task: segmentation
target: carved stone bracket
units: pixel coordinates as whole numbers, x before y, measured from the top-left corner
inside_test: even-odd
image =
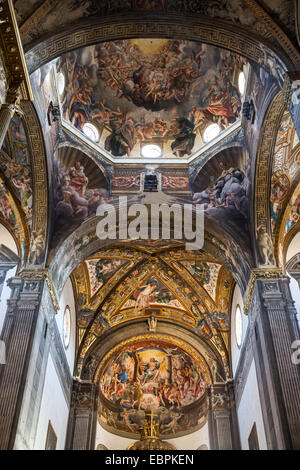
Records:
[[[28,283],[31,279],[34,280],[46,280],[47,287],[49,292],[53,307],[56,313],[57,313],[60,307],[59,308],[59,303],[57,297],[56,291],[53,283],[51,275],[48,269],[36,270],[34,269],[32,270],[25,269],[21,271],[20,276],[22,279],[26,279]]]
[[[258,268],[252,270],[251,273],[246,292],[244,300],[244,312],[247,316],[249,311],[252,300],[254,290],[256,282],[259,278],[260,280],[267,279],[278,279],[286,277],[282,270],[278,268]]]

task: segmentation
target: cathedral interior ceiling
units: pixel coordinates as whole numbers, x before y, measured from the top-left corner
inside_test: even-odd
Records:
[[[286,72],[299,69],[300,62],[292,1],[225,0],[221,2],[183,2],[172,0],[141,1],[135,0],[101,2],[73,0],[20,1],[14,3],[28,65],[35,104],[23,102],[21,112],[12,119],[0,155],[0,220],[13,235],[18,245],[20,261],[19,269],[32,276],[39,267],[58,301],[69,275],[75,291],[78,335],[76,377],[96,381],[100,391],[98,418],[103,428],[127,437],[135,437],[147,411],[154,408],[160,415],[161,436],[173,437],[196,431],[206,422],[207,386],[217,379],[230,379],[230,308],[235,282],[240,286],[248,310],[256,278],[282,275],[288,243],[300,227],[300,146],[290,106],[291,84],[286,78]],[[203,205],[206,214],[203,250],[185,251],[184,240],[144,240],[100,241],[96,233],[97,207],[108,203],[117,208],[119,195],[127,195],[129,202],[141,202],[143,178],[149,166],[159,176],[160,190],[171,203]],[[7,56],[0,57],[0,99],[5,103]],[[180,24],[180,12],[184,12],[189,20]],[[146,148],[158,153],[149,159]],[[157,18],[163,12],[165,17],[158,23]]]

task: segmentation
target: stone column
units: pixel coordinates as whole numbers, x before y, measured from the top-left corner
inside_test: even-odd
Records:
[[[5,138],[11,121],[16,111],[20,111],[19,103],[20,105],[21,94],[19,90],[15,91],[8,91],[6,102],[1,106],[0,111],[0,147],[1,149]]]
[[[300,339],[294,304],[290,291],[288,278],[257,280],[254,295],[252,307],[249,312],[254,331],[253,349],[259,388],[267,442],[269,449],[300,449],[300,364],[293,363],[292,358],[293,351],[292,346],[293,342]]]
[[[32,279],[28,280],[17,277],[13,277],[8,281],[8,285],[12,290],[3,327],[2,333],[0,339],[6,344],[6,363],[2,368],[0,372],[0,449],[13,449],[18,421],[26,379],[27,371],[31,353],[32,345],[38,314],[40,301],[45,281]]]
[[[239,449],[240,447],[238,428],[236,416],[233,381],[223,383],[215,383],[211,388],[208,395],[209,405],[209,414],[208,418],[210,441],[210,446],[212,450],[226,450]]]
[[[96,384],[88,381],[80,381],[74,380],[73,385],[72,398],[70,411],[66,445],[66,450],[94,450],[95,448],[96,427],[98,403],[97,398],[98,396]]]

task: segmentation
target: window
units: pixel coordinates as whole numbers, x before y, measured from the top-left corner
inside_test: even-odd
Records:
[[[238,85],[240,93],[243,97],[245,90],[246,80],[244,72],[240,72],[238,80]]]
[[[66,350],[69,346],[71,334],[71,312],[69,307],[68,304],[65,308],[63,322],[63,336],[64,346]]]
[[[63,94],[65,87],[65,77],[63,73],[61,72],[59,72],[57,76],[57,86],[58,92],[60,96]]]
[[[259,445],[258,438],[257,434],[256,423],[254,423],[249,436],[248,441],[249,446],[249,450],[259,450]]]
[[[144,146],[143,145],[141,152],[143,157],[148,158],[157,158],[161,156],[162,155],[162,151],[160,147],[158,145],[152,144],[148,144]]]
[[[238,347],[240,347],[242,343],[243,330],[242,325],[242,314],[241,309],[239,305],[237,305],[235,315],[235,330],[236,340]]]
[[[219,135],[220,131],[220,126],[219,128],[218,124],[211,124],[206,128],[204,132],[203,137],[204,142],[208,143],[209,142]]]
[[[98,142],[100,137],[99,134],[98,130],[93,124],[89,123],[85,123],[83,127],[82,128],[83,133],[91,140],[94,142]]]

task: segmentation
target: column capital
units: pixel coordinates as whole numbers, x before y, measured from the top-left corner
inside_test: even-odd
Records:
[[[246,291],[244,299],[244,312],[247,316],[249,311],[252,300],[254,290],[255,286],[257,280],[280,279],[286,278],[287,277],[281,268],[267,267],[265,268],[258,268],[252,269],[250,277]]]
[[[23,269],[19,274],[20,278],[24,279],[25,280],[30,281],[37,280],[35,281],[45,280],[47,285],[47,286],[53,306],[54,309],[56,313],[59,311],[59,304],[55,288],[52,279],[49,269]]]

